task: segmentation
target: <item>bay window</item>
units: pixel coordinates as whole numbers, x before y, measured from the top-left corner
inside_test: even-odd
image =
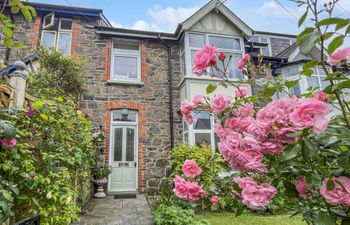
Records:
[[[140,81],[140,50],[138,41],[122,40],[116,40],[113,44],[112,54],[111,73],[111,80],[130,81]]]
[[[210,34],[196,33],[186,33],[183,39],[183,51],[180,52],[181,75],[184,76],[188,75],[192,75],[192,63],[196,53],[199,50],[205,45],[212,45],[219,49],[219,51],[224,52],[227,56],[225,60],[225,66],[227,66],[230,58],[229,56],[232,55],[228,68],[227,73],[228,78],[235,79],[242,79],[243,77],[242,72],[236,69],[236,65],[237,61],[241,59],[244,53],[243,42],[241,38],[232,36],[227,36]],[[216,70],[210,71],[209,68],[207,72],[213,73],[215,77],[216,76],[222,76]],[[222,70],[224,69],[222,63],[218,61],[218,67]],[[180,42],[180,46],[182,46],[181,41]]]
[[[49,15],[45,16],[42,28],[42,34],[41,45],[42,45],[44,49],[51,48],[62,51],[62,52],[65,56],[69,56],[70,54],[71,49],[72,29],[72,21],[71,19],[61,18],[56,18],[55,19],[54,14],[47,14]]]

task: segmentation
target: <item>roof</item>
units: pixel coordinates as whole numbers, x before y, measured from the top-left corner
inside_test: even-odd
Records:
[[[276,57],[287,58],[293,53],[295,52],[295,51],[298,47],[296,43],[294,43],[288,47],[278,54],[277,53]]]
[[[275,32],[261,31],[254,31],[254,34],[268,35],[271,36],[280,36],[288,38],[296,38],[297,36],[298,35],[291,34],[279,33]]]
[[[228,20],[234,24],[247,36],[252,36],[253,32],[253,30],[237,16],[227,7],[221,1],[217,0],[212,0],[202,7],[196,12],[194,14],[178,25],[177,30],[176,28],[175,34],[177,34],[181,33],[181,30],[186,30],[193,26],[196,23],[210,12],[214,10],[220,11]]]

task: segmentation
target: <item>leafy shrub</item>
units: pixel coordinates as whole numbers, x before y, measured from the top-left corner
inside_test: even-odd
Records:
[[[20,112],[12,121],[17,129],[17,145],[12,148],[8,148],[0,150],[0,168],[1,180],[6,182],[0,182],[0,191],[8,201],[0,201],[0,221],[4,220],[9,216],[13,216],[12,220],[16,221],[40,213],[43,225],[67,225],[76,219],[81,205],[84,200],[81,191],[75,187],[79,184],[89,181],[91,177],[90,172],[95,160],[95,151],[93,147],[91,123],[83,116],[72,101],[59,98],[55,101],[50,102],[39,101],[32,104],[32,108],[27,112]]]
[[[159,204],[153,213],[154,219],[156,225],[202,225],[209,224],[203,221],[198,221],[194,216],[194,211],[189,209],[183,209],[177,206],[168,206],[163,204]]]
[[[73,58],[64,56],[61,52],[53,49],[45,50],[42,49],[38,51],[38,61],[40,65],[38,71],[30,75],[29,78],[28,92],[35,96],[45,97],[49,99],[54,99],[60,96],[64,96],[73,98],[77,98],[82,91],[83,86],[84,82],[83,69],[83,61],[78,59],[73,59]]]

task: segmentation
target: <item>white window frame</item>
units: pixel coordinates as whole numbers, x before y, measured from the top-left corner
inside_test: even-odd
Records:
[[[215,119],[212,113],[207,112],[205,112],[209,114],[210,122],[211,129],[194,129],[193,124],[189,125],[187,123],[188,129],[186,132],[184,127],[186,122],[184,120],[183,123],[183,142],[184,144],[195,145],[196,141],[195,138],[195,134],[210,134],[210,141],[211,141],[210,145],[213,151],[215,151],[216,147],[215,138],[215,129],[214,127],[215,123]],[[185,135],[187,135],[188,139],[188,143],[185,142]],[[193,115],[195,118],[195,114],[201,112],[194,112]],[[201,111],[202,113],[205,111]]]
[[[307,76],[301,76],[300,73],[301,73],[303,69],[302,65],[295,65],[293,66],[289,66],[282,69],[282,75],[283,79],[288,80],[292,80],[299,79],[299,83],[301,95],[307,93],[308,91],[306,90],[310,87],[307,80]],[[326,75],[320,75],[318,71],[318,70],[322,68],[317,67],[312,69],[315,71],[313,72],[315,73],[308,77],[317,77],[320,85],[320,90],[322,90],[326,87],[322,87],[322,81],[325,77],[326,79]],[[295,76],[289,77],[285,77],[285,71],[291,68],[298,68],[299,74]],[[288,92],[289,94],[289,90],[287,90]]]
[[[72,55],[71,54],[72,38],[72,29],[70,30],[64,29],[60,29],[61,23],[62,20],[67,21],[72,21],[73,23],[73,19],[65,18],[59,18],[58,25],[58,30],[46,30],[48,29],[43,27],[42,31],[41,40],[41,44],[43,44],[43,39],[44,35],[42,34],[47,33],[55,33],[55,37],[54,44],[53,48],[56,50],[60,50],[59,43],[60,43],[59,40],[60,34],[68,34],[71,36],[70,41],[69,49],[68,52],[69,52],[68,56]]]
[[[51,13],[50,13],[44,16],[43,19],[43,29],[48,29],[52,27],[53,25],[54,27],[55,17],[55,13],[53,12]],[[49,17],[51,17],[51,20],[49,24],[45,25],[45,21],[47,17],[48,18]]]
[[[130,41],[128,40],[118,39],[114,39],[113,41],[111,53],[111,63],[110,80],[113,81],[120,81],[141,82],[141,46],[139,41],[137,41],[139,49],[138,51],[134,50],[130,50],[114,48],[114,42],[121,41]],[[120,57],[129,57],[136,58],[137,62],[137,77],[136,79],[132,78],[127,78],[124,76],[119,76],[114,74],[114,68],[115,64],[114,59],[115,56]]]
[[[262,43],[267,43],[268,45],[266,46],[268,49],[269,54],[265,56],[272,56],[272,50],[271,41],[269,36],[258,35],[257,37],[259,42]],[[267,42],[263,41],[261,41],[261,38],[266,38],[267,40]],[[260,48],[260,53],[263,54],[262,52],[262,48]]]
[[[241,54],[242,58],[245,52],[243,38],[239,36],[233,35],[226,35],[216,34],[206,33],[194,32],[190,31],[185,33],[185,56],[186,72],[185,76],[195,76],[192,71],[191,52],[193,50],[197,51],[201,48],[195,47],[190,47],[189,44],[189,36],[190,34],[199,35],[204,35],[204,45],[209,45],[209,37],[212,36],[217,37],[232,38],[237,39],[239,40],[241,49],[239,50],[229,49],[225,49],[217,48],[221,51],[225,53],[234,54]],[[230,80],[238,80],[235,78],[230,78]],[[209,79],[209,76],[205,76],[208,77]]]

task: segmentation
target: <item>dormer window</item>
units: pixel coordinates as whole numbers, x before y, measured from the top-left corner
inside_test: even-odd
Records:
[[[42,34],[41,45],[42,45],[44,49],[51,48],[62,51],[62,52],[65,56],[69,56],[70,54],[71,49],[72,29],[72,21],[71,19],[61,18],[55,18],[54,14],[49,14],[44,17],[43,21],[42,30]]]
[[[227,55],[232,55],[232,58],[226,57],[225,61],[225,65],[230,64],[227,73],[228,78],[235,79],[240,79],[243,77],[241,71],[236,70],[236,65],[237,61],[241,59],[244,53],[243,48],[242,39],[239,37],[222,35],[210,34],[196,33],[190,32],[192,33],[186,33],[184,39],[184,48],[181,52],[181,72],[183,76],[189,75],[193,75],[192,70],[192,63],[195,56],[196,52],[200,49],[205,45],[213,45],[223,52]],[[207,72],[214,73],[214,76],[221,76],[217,71],[209,71]],[[223,70],[223,66],[221,62],[218,63],[219,68]]]

